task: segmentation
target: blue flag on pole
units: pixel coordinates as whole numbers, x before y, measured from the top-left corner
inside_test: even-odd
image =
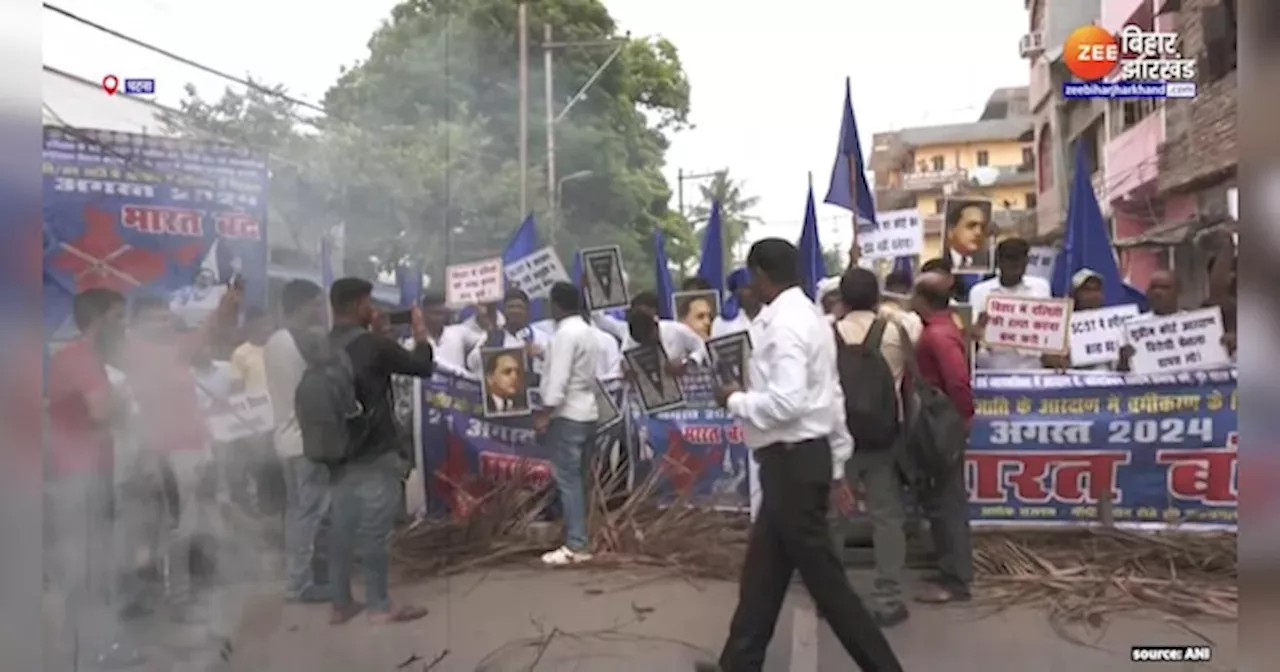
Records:
[[[802,288],[810,298],[814,299],[818,283],[827,275],[819,235],[813,189],[811,184],[808,192],[804,222],[798,246],[800,269]]]
[[[852,104],[850,79],[846,77],[846,92],[838,148],[833,167],[829,187],[823,202],[854,211],[856,206],[857,219],[875,225],[876,219],[874,199],[866,179],[864,163]],[[851,177],[851,168],[857,173]]]
[[[674,291],[674,287],[670,272],[669,260],[665,251],[665,237],[661,229],[656,228],[653,235],[654,257],[655,265],[654,269],[656,289],[659,301],[659,317],[668,320],[673,319],[671,302]]]
[[[713,201],[708,223],[704,230],[702,243],[698,276],[718,292],[723,292],[724,286],[723,239],[721,212],[721,207],[719,201]]]
[[[1094,192],[1090,177],[1091,169],[1082,142],[1077,142],[1075,165],[1068,205],[1067,219],[1062,248],[1055,262],[1051,285],[1054,295],[1060,297],[1071,296],[1071,276],[1083,269],[1090,269],[1102,277],[1105,307],[1135,303],[1146,311],[1146,296],[1136,289],[1124,284],[1111,244],[1109,234]]]
[[[417,305],[421,299],[423,291],[422,272],[417,264],[406,263],[398,266],[396,270],[396,279],[400,297],[400,306],[403,310]]]
[[[509,240],[501,256],[504,267],[508,264],[512,264],[537,251],[538,247],[538,239],[535,220],[531,212],[526,217]],[[533,322],[541,319],[544,311],[544,300],[531,300],[529,308],[529,321]],[[465,321],[475,315],[475,307],[469,306],[458,312],[458,322]],[[510,289],[512,285],[504,280],[504,289]]]

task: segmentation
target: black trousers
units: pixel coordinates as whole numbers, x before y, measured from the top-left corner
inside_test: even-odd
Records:
[[[753,525],[741,579],[739,603],[731,623],[729,636],[719,662],[724,672],[760,672],[793,572],[798,571],[819,612],[863,672],[901,672],[901,665],[884,635],[850,585],[832,544],[827,517],[832,476],[831,447],[825,438],[787,445],[776,444],[757,451],[763,500],[760,514]]]

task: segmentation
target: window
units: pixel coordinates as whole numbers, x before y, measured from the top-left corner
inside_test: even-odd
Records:
[[[933,172],[942,172],[945,168],[945,158],[941,155],[936,155],[931,158],[932,168]]]
[[[1157,99],[1130,99],[1117,102],[1112,109],[1111,119],[1112,133],[1113,137],[1127,131],[1161,108]]]
[[[945,199],[934,199],[934,214],[943,214],[945,207]]]
[[[1022,150],[1022,162],[1021,167],[1028,170],[1032,168],[1035,162],[1035,155],[1033,147],[1024,147]]]
[[[1025,208],[1029,210],[1037,208],[1038,203],[1037,198],[1037,194],[1033,192],[1029,192],[1024,195]]]
[[[988,151],[984,150],[979,150],[976,154],[976,162],[979,167],[985,167],[989,165],[989,155]]]

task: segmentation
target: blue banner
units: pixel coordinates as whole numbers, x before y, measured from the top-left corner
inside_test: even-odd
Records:
[[[1126,376],[1103,372],[1070,373],[977,373],[974,383],[977,410],[965,469],[974,524],[1076,524],[1100,521],[1100,504],[1108,498],[1116,525],[1190,524],[1232,528],[1236,525],[1238,484],[1236,371],[1223,369],[1159,376]],[[649,416],[614,382],[626,421],[607,434],[628,458],[633,482],[639,483],[655,469],[662,471],[662,498],[690,495],[700,503],[745,511],[749,505],[748,451],[742,443],[740,425],[711,401],[711,376],[700,371],[682,379],[686,408]],[[429,498],[453,506],[459,484],[473,500],[522,458],[545,460],[527,419],[487,420],[480,417],[479,384],[467,377],[442,374],[423,384],[424,444],[429,475]]]
[[[265,306],[267,291],[267,164],[265,158],[242,147],[116,132],[45,127],[43,152],[44,316],[47,333],[56,333],[68,320],[72,298],[80,291],[97,287],[112,289],[128,296],[138,293],[157,293],[172,296],[174,302],[196,304],[216,294],[216,287],[238,273],[244,279],[248,303]]]
[[[976,406],[966,473],[974,522],[1029,523],[1098,521],[1100,503],[1109,498],[1116,524],[1194,523],[1217,526],[1236,525],[1238,488],[1236,371],[1222,370],[1148,376],[1090,373],[1021,375],[980,373],[974,379]]]

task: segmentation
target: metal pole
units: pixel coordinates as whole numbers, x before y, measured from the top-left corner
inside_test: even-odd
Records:
[[[528,63],[528,22],[527,1],[519,0],[517,22],[519,61],[519,145],[520,219],[528,214],[528,116],[529,94]]]
[[[553,28],[549,22],[544,27],[544,45],[543,50],[544,58],[546,146],[546,175],[548,195],[548,206],[551,217],[556,220],[556,225],[552,227],[552,240],[554,244],[554,232],[558,225],[558,204],[555,145],[555,109],[553,63],[553,52],[551,46]]]
[[[853,155],[847,155],[846,160],[848,164],[850,199],[851,206],[853,211],[852,215],[853,229],[849,259],[850,259],[850,266],[856,265],[860,257],[860,247],[858,243],[857,180],[857,161]]]

